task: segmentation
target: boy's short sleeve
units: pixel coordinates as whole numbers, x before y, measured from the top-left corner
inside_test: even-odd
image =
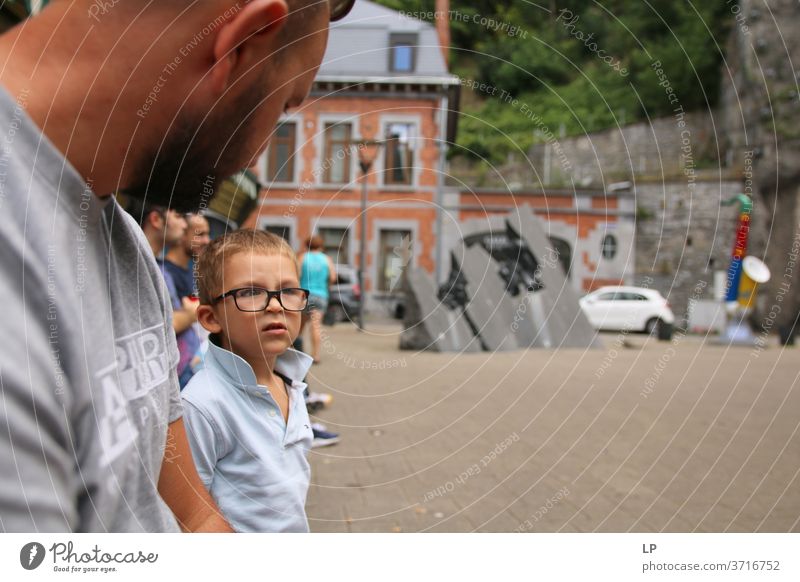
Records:
[[[205,487],[210,489],[216,463],[223,455],[219,432],[214,422],[201,410],[184,397],[183,416],[187,435],[197,471]]]

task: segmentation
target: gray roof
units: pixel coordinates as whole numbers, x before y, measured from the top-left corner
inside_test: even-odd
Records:
[[[442,55],[436,30],[434,26],[426,22],[405,16],[398,12],[366,0],[356,0],[351,13],[343,19],[331,25],[328,46],[316,80],[322,81],[391,79],[397,81],[416,82],[440,82],[451,84],[454,79],[448,72]],[[389,40],[392,33],[418,33],[415,71],[411,74],[391,72],[389,68]]]

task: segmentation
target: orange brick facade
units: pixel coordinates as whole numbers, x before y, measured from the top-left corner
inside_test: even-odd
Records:
[[[266,173],[266,157],[253,169],[264,185],[258,205],[243,226],[258,228],[281,226],[290,229],[289,241],[299,250],[305,240],[320,229],[333,224],[349,231],[350,246],[343,254],[350,265],[358,267],[361,202],[363,177],[358,165],[357,142],[364,140],[384,140],[387,124],[395,121],[410,124],[415,129],[412,149],[413,183],[407,186],[384,184],[385,153],[379,150],[367,177],[368,191],[366,272],[364,285],[366,293],[375,292],[379,251],[377,247],[381,231],[395,229],[407,230],[413,233],[411,263],[433,273],[435,266],[435,235],[437,186],[440,160],[439,145],[442,134],[440,126],[440,98],[433,93],[430,98],[343,97],[323,96],[308,100],[299,111],[293,112],[289,118],[300,125],[295,158],[297,169],[292,183],[271,184]],[[325,163],[323,132],[326,119],[351,123],[353,142],[349,181],[342,184],[326,184],[321,169]]]
[[[509,212],[520,206],[529,206],[546,222],[549,235],[558,239],[568,248],[572,257],[570,280],[578,292],[590,291],[601,283],[624,283],[628,257],[633,257],[633,211],[629,200],[620,201],[623,195],[592,191],[507,192],[495,190],[444,187],[439,184],[439,174],[447,175],[447,167],[441,167],[439,144],[445,134],[440,126],[442,101],[439,94],[421,97],[361,96],[350,94],[339,97],[334,94],[316,96],[287,117],[298,126],[294,162],[296,168],[291,182],[271,183],[266,173],[266,157],[253,170],[264,184],[258,205],[243,226],[259,228],[279,228],[298,251],[307,238],[327,228],[347,229],[349,242],[339,256],[339,260],[357,268],[359,261],[362,173],[358,166],[357,143],[362,140],[385,140],[387,124],[397,121],[413,125],[415,135],[412,148],[413,182],[411,186],[395,186],[384,183],[385,153],[379,149],[368,174],[367,249],[364,289],[368,298],[367,307],[375,310],[388,295],[385,288],[378,291],[378,282],[386,268],[386,261],[397,260],[381,241],[384,231],[409,232],[411,239],[411,263],[443,279],[449,272],[449,250],[460,243],[459,222]],[[325,123],[349,123],[353,129],[349,181],[341,184],[325,183],[323,170],[327,162],[323,136]],[[443,216],[441,238],[437,246],[437,207],[440,200]],[[603,257],[601,250],[602,244],[614,249],[613,256]],[[610,235],[614,240],[614,246],[605,241]]]
[[[570,280],[577,292],[587,292],[604,285],[629,283],[631,270],[629,263],[633,256],[633,235],[634,217],[632,199],[627,192],[619,193],[607,193],[602,191],[578,190],[567,191],[555,189],[544,192],[504,192],[487,189],[474,190],[459,194],[459,220],[482,219],[491,215],[506,214],[522,206],[530,207],[538,217],[545,221],[548,236],[559,241],[562,248],[567,248],[571,256]],[[614,242],[606,241],[606,237],[612,237]],[[604,244],[608,255],[603,255]],[[623,205],[627,211],[620,210]]]

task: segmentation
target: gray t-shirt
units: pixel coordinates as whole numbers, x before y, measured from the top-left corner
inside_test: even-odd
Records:
[[[99,198],[24,112],[25,93],[16,102],[0,87],[0,336],[0,532],[103,531],[124,532],[179,531],[174,516],[156,491],[165,447],[167,425],[183,415],[175,368],[178,359],[169,298],[152,253],[137,223],[111,198]]]

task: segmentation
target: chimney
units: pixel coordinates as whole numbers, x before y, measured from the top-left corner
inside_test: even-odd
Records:
[[[449,49],[451,45],[451,40],[449,22],[450,5],[449,0],[436,0],[435,5],[435,14],[436,26],[440,47],[444,59],[445,65],[449,70]]]

